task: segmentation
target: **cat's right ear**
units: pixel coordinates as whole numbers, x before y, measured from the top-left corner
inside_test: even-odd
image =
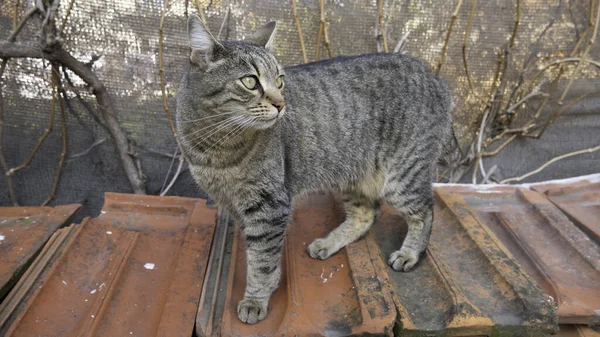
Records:
[[[205,67],[211,62],[215,49],[221,46],[217,40],[212,35],[207,27],[197,15],[194,14],[189,16],[188,21],[188,34],[189,44],[192,50],[190,57],[191,62],[201,67]]]

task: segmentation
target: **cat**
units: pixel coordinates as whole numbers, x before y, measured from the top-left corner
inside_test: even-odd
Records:
[[[377,54],[343,57],[285,68],[278,63],[273,54],[276,23],[272,22],[260,28],[245,41],[218,42],[198,17],[192,14],[188,21],[188,36],[191,49],[189,67],[183,76],[177,91],[177,134],[192,175],[200,187],[235,217],[245,237],[247,260],[245,297],[238,303],[237,312],[240,321],[253,325],[267,316],[269,298],[279,285],[282,246],[293,203],[296,198],[309,192],[333,188],[341,193],[347,219],[326,237],[316,239],[307,247],[311,258],[325,259],[365,234],[376,219],[381,201],[385,201],[407,218],[408,232],[401,248],[389,256],[389,264],[395,271],[408,271],[415,266],[429,239],[433,216],[432,182],[435,165],[454,138],[451,113],[453,102],[449,89],[416,59],[400,54]]]

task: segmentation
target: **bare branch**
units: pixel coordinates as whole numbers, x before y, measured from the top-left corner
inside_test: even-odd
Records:
[[[63,32],[71,12],[75,0],[70,0],[62,21],[59,30],[61,33]]]
[[[325,4],[325,0],[319,0],[320,18],[319,30],[317,38],[316,55],[315,59],[319,62],[320,56],[320,48],[322,39],[323,39],[328,52],[329,58],[331,58],[332,54],[331,47],[328,35],[328,31],[327,22],[325,18],[325,10],[324,8]]]
[[[537,87],[528,94],[520,100],[511,106],[506,109],[505,112],[506,114],[510,114],[514,113],[515,110],[527,101],[532,98],[541,95],[546,97],[548,94],[541,92],[540,93],[541,86],[546,82],[542,81]]]
[[[67,130],[66,115],[63,102],[59,96],[59,92],[58,87],[60,83],[58,76],[58,65],[53,65],[52,69],[53,75],[55,78],[54,82],[53,95],[53,101],[58,100],[60,108],[62,131],[62,150],[54,182],[50,193],[48,197],[42,204],[42,206],[46,206],[55,196],[64,163],[67,153]]]
[[[402,51],[400,50],[404,47],[406,39],[407,39],[410,33],[410,31],[407,31],[399,40],[395,47],[393,52],[396,53],[398,53]]]
[[[588,44],[581,57],[582,61],[578,63],[574,73],[568,83],[558,101],[558,105],[562,105],[565,98],[574,80],[578,75],[580,71],[583,66],[587,61],[587,57],[596,39],[598,31],[598,27],[600,24],[600,0],[598,0],[597,11],[595,19],[595,23],[593,25],[593,32],[591,37],[588,41]],[[593,5],[592,7],[589,12],[593,12]]]
[[[35,7],[31,7],[25,14],[23,18],[13,31],[7,40],[9,42],[13,42],[15,41],[17,36],[25,25],[32,15],[36,13],[39,10]]]
[[[12,180],[12,177],[7,174],[9,171],[9,167],[3,154],[2,141],[3,137],[4,123],[4,111],[2,83],[1,79],[6,65],[5,60],[0,66],[0,164],[5,174],[4,174],[7,180],[7,185],[9,194],[11,201],[14,206],[18,206],[18,202],[16,196]]]
[[[557,161],[568,158],[574,156],[583,154],[590,153],[600,150],[600,145],[595,147],[576,151],[561,155],[554,158],[545,163],[537,169],[518,177],[510,178],[501,181],[500,184],[505,184],[511,182],[518,182],[529,177],[538,173],[544,169],[548,166]]]
[[[292,9],[292,13],[297,31],[298,33],[300,44],[302,54],[304,63],[308,62],[304,41],[300,24],[296,8],[296,0],[291,0]]]
[[[588,96],[588,94],[584,94],[575,99],[562,109],[554,113],[542,127],[535,137],[536,138],[540,138],[548,127],[550,125],[557,119],[565,112],[571,108],[573,106],[583,99]]]
[[[8,171],[6,173],[7,176],[13,176],[17,172],[21,170],[29,167],[32,161],[39,150],[41,146],[47,137],[53,129],[54,118],[55,114],[57,97],[54,93],[55,89],[54,78],[53,80],[53,86],[52,90],[53,90],[50,115],[47,127],[42,135],[38,140],[36,145],[30,154],[27,160],[20,165],[16,167],[12,168]]]
[[[458,15],[458,13],[462,5],[462,0],[458,0],[457,4],[452,14],[451,18],[444,43],[441,54],[439,63],[436,70],[436,75],[439,75],[441,69],[444,63],[449,40],[452,32],[452,29]]]
[[[70,156],[69,160],[67,161],[71,161],[79,157],[85,156],[86,155],[93,149],[97,146],[101,145],[102,144],[108,139],[104,138],[103,138],[96,141],[92,144],[85,150],[81,152]]]
[[[168,9],[169,5],[169,1],[167,0],[164,4],[163,10],[162,10],[160,23],[158,31],[159,35],[159,75],[164,109],[174,137],[177,142],[177,134],[176,130],[168,104],[168,98],[166,92],[166,87],[164,74],[163,67],[163,57],[164,41],[163,30],[165,19],[165,15]]]
[[[509,44],[509,48],[513,48],[515,43],[519,25],[520,23],[521,9],[520,4],[520,0],[516,0],[516,13],[515,22],[513,27],[513,31],[511,36]]]
[[[383,47],[383,51],[387,53],[388,52],[388,48],[386,32],[385,30],[383,16],[384,16],[383,11],[384,4],[384,0],[378,0],[378,31],[379,31],[376,38],[382,40]]]
[[[0,43],[0,57],[19,58],[43,58],[50,61],[57,62],[72,71],[91,87],[99,106],[99,110],[114,141],[128,178],[135,194],[145,194],[145,183],[143,177],[129,151],[129,141],[121,127],[116,117],[116,109],[113,104],[112,99],[106,88],[96,75],[83,63],[74,58],[71,54],[66,51],[59,46],[56,46],[49,50],[44,50],[27,45],[21,45],[13,43]]]
[[[228,23],[231,12],[231,7],[228,7],[228,10],[222,22],[217,35],[217,40],[221,41],[221,35],[226,23]]]
[[[508,138],[508,139],[492,152],[484,152],[480,155],[483,157],[491,156],[495,156],[498,153],[503,149],[517,137],[517,134],[513,134],[512,136]]]
[[[473,17],[477,2],[477,0],[473,0],[473,2],[470,11],[469,16],[466,27],[465,32],[462,49],[462,55],[464,68],[467,79],[468,84],[470,89],[474,96],[483,101],[485,100],[475,91],[468,67],[467,56],[467,51],[470,33],[470,29],[472,22]]]
[[[160,196],[163,196],[167,194],[170,189],[174,184],[178,178],[182,171],[183,166],[185,161],[183,155],[179,155],[179,163],[176,171],[171,181],[167,186],[160,194]]]

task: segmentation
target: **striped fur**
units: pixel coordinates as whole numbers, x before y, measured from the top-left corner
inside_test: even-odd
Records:
[[[195,180],[207,193],[236,217],[245,235],[247,247],[247,281],[244,299],[238,305],[238,316],[243,322],[254,323],[266,317],[269,298],[279,285],[281,250],[294,199],[309,192],[324,189],[338,189],[342,194],[347,215],[346,220],[326,237],[315,240],[307,249],[311,257],[324,260],[364,234],[377,218],[380,202],[385,201],[406,217],[410,230],[401,248],[390,255],[389,264],[396,271],[408,271],[415,265],[427,245],[433,217],[432,179],[433,169],[447,143],[452,141],[451,114],[452,99],[446,85],[434,76],[416,59],[396,54],[378,54],[344,57],[283,69],[263,44],[273,42],[273,28],[259,30],[259,34],[244,42],[216,42],[195,16],[188,23],[193,48],[190,65],[178,88],[177,129],[184,152]],[[240,79],[250,75],[256,77],[261,87],[253,90],[246,88]],[[283,89],[278,88],[276,79],[284,74]],[[192,41],[200,41],[195,49]]]

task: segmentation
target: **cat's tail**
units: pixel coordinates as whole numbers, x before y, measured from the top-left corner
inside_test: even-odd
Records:
[[[455,168],[462,164],[463,160],[463,154],[460,147],[454,131],[454,128],[451,126],[449,135],[443,145],[442,153],[439,159],[439,163],[443,166],[450,169]]]
[[[463,154],[461,150],[460,146],[455,134],[452,123],[449,128],[449,131],[443,144],[442,153],[439,159],[439,163],[443,166],[451,170],[463,164]],[[451,95],[449,97],[449,113],[451,117],[452,112],[456,106],[455,102]]]

